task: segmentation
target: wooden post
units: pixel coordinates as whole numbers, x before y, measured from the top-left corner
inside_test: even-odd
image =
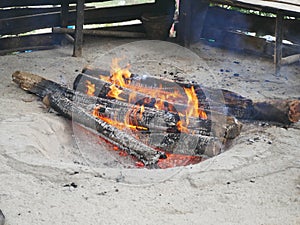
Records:
[[[275,46],[274,55],[275,71],[276,75],[280,75],[281,62],[282,56],[282,48],[283,30],[283,21],[284,19],[282,11],[279,10],[277,13],[276,20],[275,35],[276,39]]]
[[[73,52],[73,56],[76,57],[81,57],[82,55],[83,34],[84,16],[84,6],[85,0],[77,0],[76,11],[76,16],[75,35],[75,40]]]
[[[68,24],[68,17],[69,7],[69,3],[66,1],[62,1],[61,8],[61,27],[63,28],[67,28]],[[61,45],[65,45],[67,42],[66,38],[61,40]]]
[[[68,24],[68,17],[69,3],[65,1],[62,1],[61,8],[61,27],[66,28]]]

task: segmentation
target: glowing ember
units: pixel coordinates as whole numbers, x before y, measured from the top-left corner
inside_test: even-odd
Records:
[[[199,156],[195,156],[183,155],[166,153],[167,157],[166,159],[160,159],[157,164],[159,168],[163,169],[176,167],[177,166],[184,166],[194,164],[196,164],[204,160],[203,159],[203,158]]]

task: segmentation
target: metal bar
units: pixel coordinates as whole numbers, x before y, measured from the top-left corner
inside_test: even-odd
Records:
[[[82,55],[83,34],[84,16],[84,6],[85,0],[77,0],[76,11],[76,16],[75,35],[75,40],[73,52],[73,56],[76,57],[81,57]]]

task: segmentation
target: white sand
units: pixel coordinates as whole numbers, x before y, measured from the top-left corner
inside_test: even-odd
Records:
[[[5,215],[7,225],[58,224],[179,224],[232,224],[300,225],[300,123],[288,129],[272,126],[246,125],[241,135],[235,141],[235,145],[228,151],[214,158],[193,166],[159,171],[107,168],[91,163],[83,156],[85,150],[77,145],[70,121],[48,112],[37,98],[22,91],[11,80],[11,74],[16,70],[32,72],[61,83],[72,84],[74,78],[85,65],[94,63],[99,55],[130,41],[126,40],[86,39],[83,58],[71,58],[72,45],[53,50],[2,56],[0,58],[0,125],[0,208]],[[300,98],[300,69],[299,64],[282,68],[283,77],[274,77],[272,61],[255,56],[237,54],[200,45],[192,47],[206,62],[209,70],[202,80],[210,84],[211,74],[220,87],[234,91],[252,99],[283,98]],[[178,67],[189,68],[189,61],[183,57],[174,59]],[[153,55],[150,51],[143,59],[153,59]],[[137,52],[130,52],[134,59]],[[95,148],[95,157],[102,157],[97,153]],[[158,56],[166,52],[157,52]],[[72,182],[78,186],[72,188]]]

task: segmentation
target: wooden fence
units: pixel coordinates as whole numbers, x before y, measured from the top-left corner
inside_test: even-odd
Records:
[[[70,25],[74,25],[76,21],[76,11],[75,6],[69,6],[69,4],[78,2],[75,0],[0,0],[0,54],[18,50],[48,48],[60,44],[63,39],[65,39],[65,34],[57,33],[10,37],[12,35],[18,35],[35,30],[44,28],[61,27],[66,27]],[[251,14],[247,14],[237,11],[215,6],[209,6],[205,12],[205,16],[200,16],[202,21],[198,21],[196,17],[186,21],[180,19],[179,24],[186,29],[188,24],[194,25],[187,32],[196,33],[201,24],[200,34],[188,37],[196,41],[203,40],[210,45],[250,52],[270,57],[274,55],[274,42],[267,41],[261,36],[268,35],[274,35],[274,31],[276,26],[276,18]],[[84,24],[99,24],[126,21],[140,19],[142,15],[152,13],[161,14],[172,13],[174,0],[158,0],[154,3],[140,4],[136,5],[101,8],[84,7]],[[299,18],[285,18],[283,21],[283,38],[294,43],[293,45],[283,44],[283,56],[300,53],[300,22]],[[142,26],[129,27],[129,31],[136,29],[135,31],[144,31]],[[109,1],[107,0],[86,0],[85,3]],[[179,27],[178,32],[179,41],[184,32]],[[248,36],[249,32],[255,33],[255,36]],[[35,8],[23,6],[37,6]],[[127,28],[119,28],[123,31]],[[300,15],[296,13],[292,16]],[[196,8],[190,10],[196,10]]]

